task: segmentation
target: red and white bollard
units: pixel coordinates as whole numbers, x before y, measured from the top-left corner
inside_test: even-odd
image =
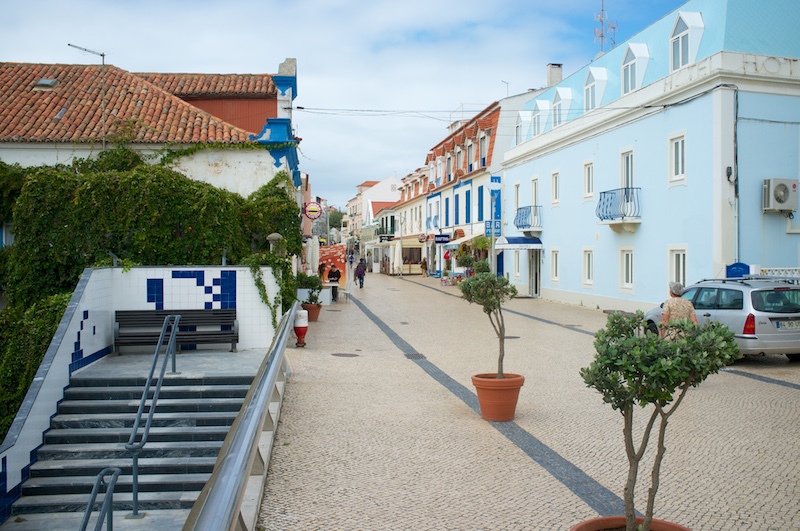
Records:
[[[300,309],[296,311],[294,322],[294,331],[297,337],[296,347],[303,347],[306,345],[305,338],[308,328],[308,311]]]

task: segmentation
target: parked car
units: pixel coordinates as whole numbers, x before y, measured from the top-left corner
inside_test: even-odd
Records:
[[[800,279],[789,279],[773,277],[745,277],[734,279],[703,280],[686,288],[682,296],[693,303],[698,323],[702,325],[711,320],[719,321],[731,329],[743,355],[784,354],[792,361],[800,361],[800,287],[797,283]],[[646,317],[649,329],[657,334],[662,319],[662,305],[647,312]]]

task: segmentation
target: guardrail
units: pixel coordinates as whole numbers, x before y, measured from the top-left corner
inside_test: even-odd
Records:
[[[514,220],[514,224],[517,229],[541,228],[541,224],[542,206],[538,205],[533,205],[529,206],[518,207]]]
[[[132,512],[129,518],[143,518],[138,512],[138,461],[139,455],[147,442],[149,433],[163,381],[168,361],[172,359],[172,373],[176,373],[176,339],[181,315],[172,314],[165,317],[148,376],[128,442],[125,444],[125,448],[132,453]],[[168,331],[170,333],[166,350],[159,376],[150,405],[147,418],[140,442],[136,442],[137,434],[153,378],[165,337]]]
[[[261,366],[248,392],[243,405],[222,446],[212,474],[193,507],[183,527],[183,531],[216,531],[240,529],[254,529],[258,515],[258,505],[244,507],[245,494],[249,491],[252,498],[260,500],[262,496],[272,443],[279,416],[287,369],[285,365],[284,352],[299,304],[296,300],[290,310],[285,313],[277,329],[267,356]]]
[[[113,499],[114,489],[122,469],[109,467],[104,469],[97,475],[90,498],[81,523],[80,531],[85,531],[89,523],[90,517],[98,494],[100,490],[101,485],[106,485],[104,480],[107,475],[111,477],[105,489],[105,494],[104,499],[99,511],[98,519],[95,526],[95,531],[101,531],[105,518],[107,531],[113,531]]]
[[[640,218],[640,199],[639,201],[640,188],[628,187],[601,192],[596,209],[596,215],[602,221],[624,220],[630,218]]]

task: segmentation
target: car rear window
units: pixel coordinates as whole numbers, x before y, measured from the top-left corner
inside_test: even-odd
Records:
[[[800,289],[777,289],[773,290],[761,290],[751,292],[751,297],[754,309],[758,311],[770,313],[796,313],[800,312]]]

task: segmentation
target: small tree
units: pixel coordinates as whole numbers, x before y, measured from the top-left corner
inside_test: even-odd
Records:
[[[658,420],[658,444],[653,466],[645,516],[641,530],[649,531],[659,482],[660,468],[666,449],[664,442],[668,420],[682,402],[689,388],[697,386],[709,376],[739,357],[739,350],[731,330],[716,321],[699,327],[687,320],[671,323],[675,339],[670,341],[661,338],[649,331],[642,311],[634,315],[613,314],[609,316],[606,327],[595,334],[595,359],[589,366],[581,369],[580,373],[587,385],[600,391],[604,401],[624,416],[623,436],[629,465],[624,498],[627,531],[636,530],[636,513],[634,497],[639,467],[653,429]],[[653,406],[637,449],[633,439],[634,413],[637,407]]]
[[[517,294],[516,288],[504,277],[499,277],[489,272],[482,272],[461,282],[458,286],[462,293],[462,297],[470,303],[475,303],[482,306],[483,312],[486,313],[498,337],[499,347],[497,375],[498,379],[505,377],[503,368],[504,354],[505,325],[501,306]]]

